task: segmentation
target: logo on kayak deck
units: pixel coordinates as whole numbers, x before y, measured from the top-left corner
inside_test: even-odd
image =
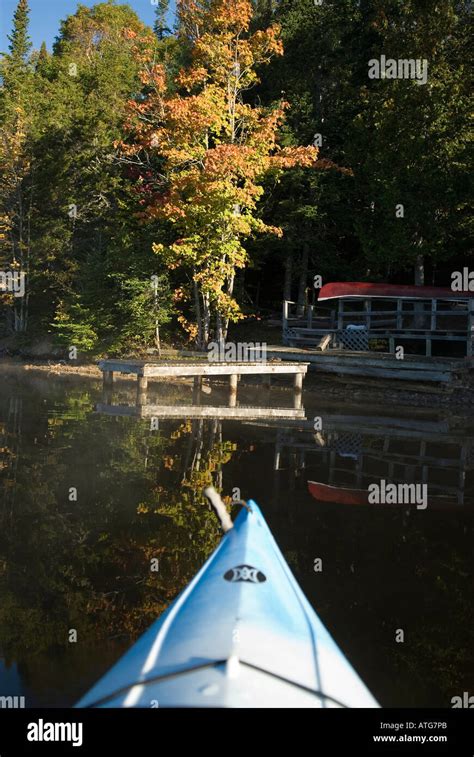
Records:
[[[260,571],[252,566],[243,564],[235,567],[227,571],[224,575],[224,579],[231,582],[239,582],[262,583],[266,581],[266,576]]]

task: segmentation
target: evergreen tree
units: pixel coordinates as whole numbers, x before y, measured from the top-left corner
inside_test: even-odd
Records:
[[[37,65],[39,66],[46,62],[48,60],[49,56],[46,45],[47,44],[43,41],[41,45],[39,53],[38,52]]]
[[[0,238],[0,266],[4,269],[16,269],[26,276],[26,295],[17,299],[10,294],[2,295],[8,331],[22,332],[26,330],[28,319],[30,254],[31,250],[31,225],[34,188],[31,165],[31,136],[34,128],[36,100],[33,85],[33,71],[30,65],[31,44],[28,32],[29,18],[28,0],[20,0],[14,14],[12,32],[9,38],[9,53],[5,54],[0,62],[0,72],[2,83],[0,91],[0,216],[4,230]]]
[[[13,29],[11,35],[8,36],[9,42],[9,57],[12,64],[19,69],[23,68],[27,61],[28,55],[31,49],[31,41],[28,33],[29,21],[29,9],[28,0],[19,0],[13,19]]]
[[[143,230],[137,217],[138,204],[133,171],[125,174],[115,160],[115,143],[123,133],[127,100],[141,88],[138,73],[141,64],[132,57],[135,46],[145,45],[153,49],[157,39],[128,6],[101,3],[91,8],[81,7],[63,22],[54,47],[50,69],[37,83],[42,95],[44,128],[38,143],[38,181],[45,189],[39,210],[42,221],[38,227],[37,252],[43,262],[37,271],[36,318],[51,324],[63,343],[86,350],[117,349],[151,342],[155,326],[153,294],[150,276],[165,273],[158,269],[151,248],[152,230]],[[167,317],[166,281],[163,280],[158,318],[162,324]]]
[[[259,94],[264,101],[276,99],[283,90],[291,105],[287,121],[287,139],[309,144],[316,134],[321,139],[320,158],[329,159],[352,172],[344,175],[333,171],[307,176],[303,185],[300,172],[293,170],[273,192],[266,213],[286,229],[285,240],[257,254],[274,267],[275,251],[293,278],[292,300],[311,283],[313,274],[321,274],[324,280],[342,278],[413,281],[413,268],[427,265],[426,280],[444,284],[453,254],[462,262],[468,248],[467,178],[468,110],[468,2],[444,0],[433,7],[415,2],[342,0],[336,4],[324,3],[317,7],[312,0],[280,0],[275,16],[281,24],[286,56],[274,62]],[[427,85],[418,85],[414,80],[371,80],[368,76],[368,62],[382,54],[395,58],[427,58],[429,75]],[[404,204],[404,218],[396,217],[397,205]]]
[[[9,107],[14,110],[29,96],[26,89],[30,72],[30,60],[29,56],[32,46],[28,31],[29,23],[29,11],[28,0],[19,0],[13,18],[13,24],[12,33],[8,35],[9,45],[9,52],[2,54],[0,62],[0,75],[2,82],[0,97],[0,118],[3,110],[3,116]]]
[[[283,94],[290,103],[284,136],[287,143],[314,144],[318,146],[321,165],[330,170],[314,172],[290,171],[279,184],[271,188],[265,208],[265,218],[271,218],[285,229],[284,238],[256,251],[260,265],[273,269],[263,272],[274,284],[271,305],[279,309],[283,290],[284,299],[297,300],[302,306],[309,293],[314,293],[313,278],[318,274],[326,281],[341,278],[361,277],[361,252],[354,228],[355,196],[353,170],[348,153],[352,120],[358,109],[358,92],[367,75],[363,64],[367,57],[368,41],[358,0],[344,0],[337,4],[314,5],[313,0],[281,0],[273,10],[276,20],[281,24],[285,55],[272,63],[271,71],[262,73],[263,85],[258,93],[264,102],[277,100]],[[275,275],[275,267],[280,268],[280,275]],[[262,10],[267,3],[259,3]]]
[[[374,31],[373,45],[369,59],[378,61],[383,53],[388,60],[413,59],[425,63],[427,75],[424,83],[414,78],[368,79],[360,91],[360,108],[351,128],[350,158],[355,168],[359,211],[356,218],[356,229],[369,267],[373,275],[411,277],[414,269],[416,283],[429,283],[436,278],[436,268],[446,266],[439,283],[449,283],[448,264],[453,255],[464,256],[467,252],[467,185],[468,147],[471,131],[469,114],[468,33],[469,3],[440,0],[434,8],[410,1],[388,0],[367,19]]]
[[[158,0],[155,9],[155,19],[153,29],[159,41],[162,41],[166,36],[170,34],[170,30],[167,24],[167,16],[169,9],[169,0]]]

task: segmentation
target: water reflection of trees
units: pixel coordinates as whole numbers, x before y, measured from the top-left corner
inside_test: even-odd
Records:
[[[99,418],[90,414],[91,404],[88,393],[70,392],[64,409],[46,419],[23,414],[24,434],[21,423],[22,411],[4,421],[3,434],[9,453],[2,449],[0,528],[0,652],[7,662],[69,647],[68,629],[76,628],[80,642],[117,637],[135,638],[167,605],[192,576],[218,542],[219,532],[215,518],[203,502],[202,487],[212,482],[218,489],[222,482],[222,467],[231,459],[236,445],[222,439],[221,423],[214,421],[167,422],[160,431],[151,431],[147,423],[121,418]],[[78,487],[78,501],[68,501],[69,487]],[[151,560],[158,559],[159,571],[151,571]]]
[[[471,604],[467,601],[472,571],[472,520],[466,507],[457,512],[417,512],[344,507],[315,502],[307,492],[306,481],[319,471],[325,476],[331,468],[310,462],[319,452],[306,456],[306,467],[301,467],[302,436],[296,433],[283,450],[280,422],[253,426],[227,424],[223,435],[221,422],[210,420],[160,420],[160,429],[152,431],[150,421],[92,414],[93,398],[89,392],[69,389],[59,400],[54,392],[42,410],[41,392],[11,402],[0,399],[0,656],[20,662],[22,681],[37,681],[35,689],[48,692],[56,684],[59,702],[74,701],[91,683],[148,626],[195,573],[220,539],[218,525],[201,496],[202,487],[211,482],[218,488],[232,480],[259,501],[281,547],[313,605],[368,683],[375,683],[389,705],[449,705],[451,697],[469,688],[473,673]],[[275,442],[281,454],[272,485],[270,475]],[[406,644],[394,643],[394,628],[406,630]],[[314,558],[321,556],[324,562],[323,574],[313,572]],[[69,628],[78,629],[78,645],[68,644]],[[78,487],[78,502],[68,502],[70,486]],[[159,572],[150,571],[151,559],[159,560]],[[259,455],[241,454],[257,444]],[[377,437],[369,452],[383,444]],[[239,439],[239,451],[229,437]]]

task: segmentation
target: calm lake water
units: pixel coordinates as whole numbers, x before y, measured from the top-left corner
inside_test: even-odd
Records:
[[[123,415],[136,399],[133,384],[119,382],[113,397],[114,408],[105,408],[100,383],[91,379],[48,377],[38,372],[0,374],[0,696],[25,696],[26,706],[71,706],[139,636],[187,583],[220,540],[218,523],[202,500],[202,487],[213,482],[229,500],[233,495],[256,500],[307,597],[358,672],[383,706],[451,706],[451,697],[474,691],[472,576],[474,489],[474,421],[460,413],[324,403],[317,386],[303,395],[303,411],[295,414],[291,392],[282,388],[239,387],[239,405],[260,407],[258,418],[249,411],[235,418],[199,418],[207,406],[226,407],[226,388],[219,385],[201,397],[201,405],[190,411],[194,396],[189,385],[152,384],[147,402],[161,406],[153,419]],[[427,482],[428,508],[343,503],[349,490],[361,490],[381,479],[401,483]],[[313,498],[308,489],[308,480],[336,488],[336,503]],[[264,416],[266,407],[287,408],[291,417],[276,419]],[[404,631],[404,642],[395,641],[398,629]],[[316,558],[322,559],[322,571],[314,571]],[[160,570],[149,570],[156,558]]]

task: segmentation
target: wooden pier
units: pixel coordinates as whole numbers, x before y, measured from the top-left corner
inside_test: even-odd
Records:
[[[259,375],[263,377],[264,382],[268,387],[272,376],[281,375],[289,375],[293,377],[294,395],[294,409],[301,409],[303,380],[307,372],[309,363],[305,362],[272,361],[266,362],[211,362],[206,360],[192,361],[171,361],[151,362],[139,360],[123,360],[108,359],[100,361],[98,365],[103,374],[104,390],[110,390],[113,385],[115,373],[137,376],[137,405],[145,405],[148,385],[148,380],[154,378],[171,378],[194,377],[195,388],[199,388],[203,377],[219,377],[228,376],[230,393],[229,407],[237,407],[237,388],[240,377],[246,375]]]
[[[98,403],[95,408],[96,412],[105,415],[149,419],[170,420],[174,419],[187,420],[203,419],[222,420],[244,420],[250,422],[258,419],[299,420],[303,422],[307,419],[303,409],[260,407],[239,407],[200,405],[138,405],[133,406]]]
[[[406,355],[402,361],[394,356],[386,353],[362,352],[343,350],[334,350],[323,352],[300,347],[296,348],[276,346],[270,346],[267,353],[269,358],[278,357],[283,360],[304,360],[308,362],[312,371],[359,377],[377,378],[426,383],[452,384],[458,374],[462,374],[467,371],[471,363],[470,359],[460,359]]]

